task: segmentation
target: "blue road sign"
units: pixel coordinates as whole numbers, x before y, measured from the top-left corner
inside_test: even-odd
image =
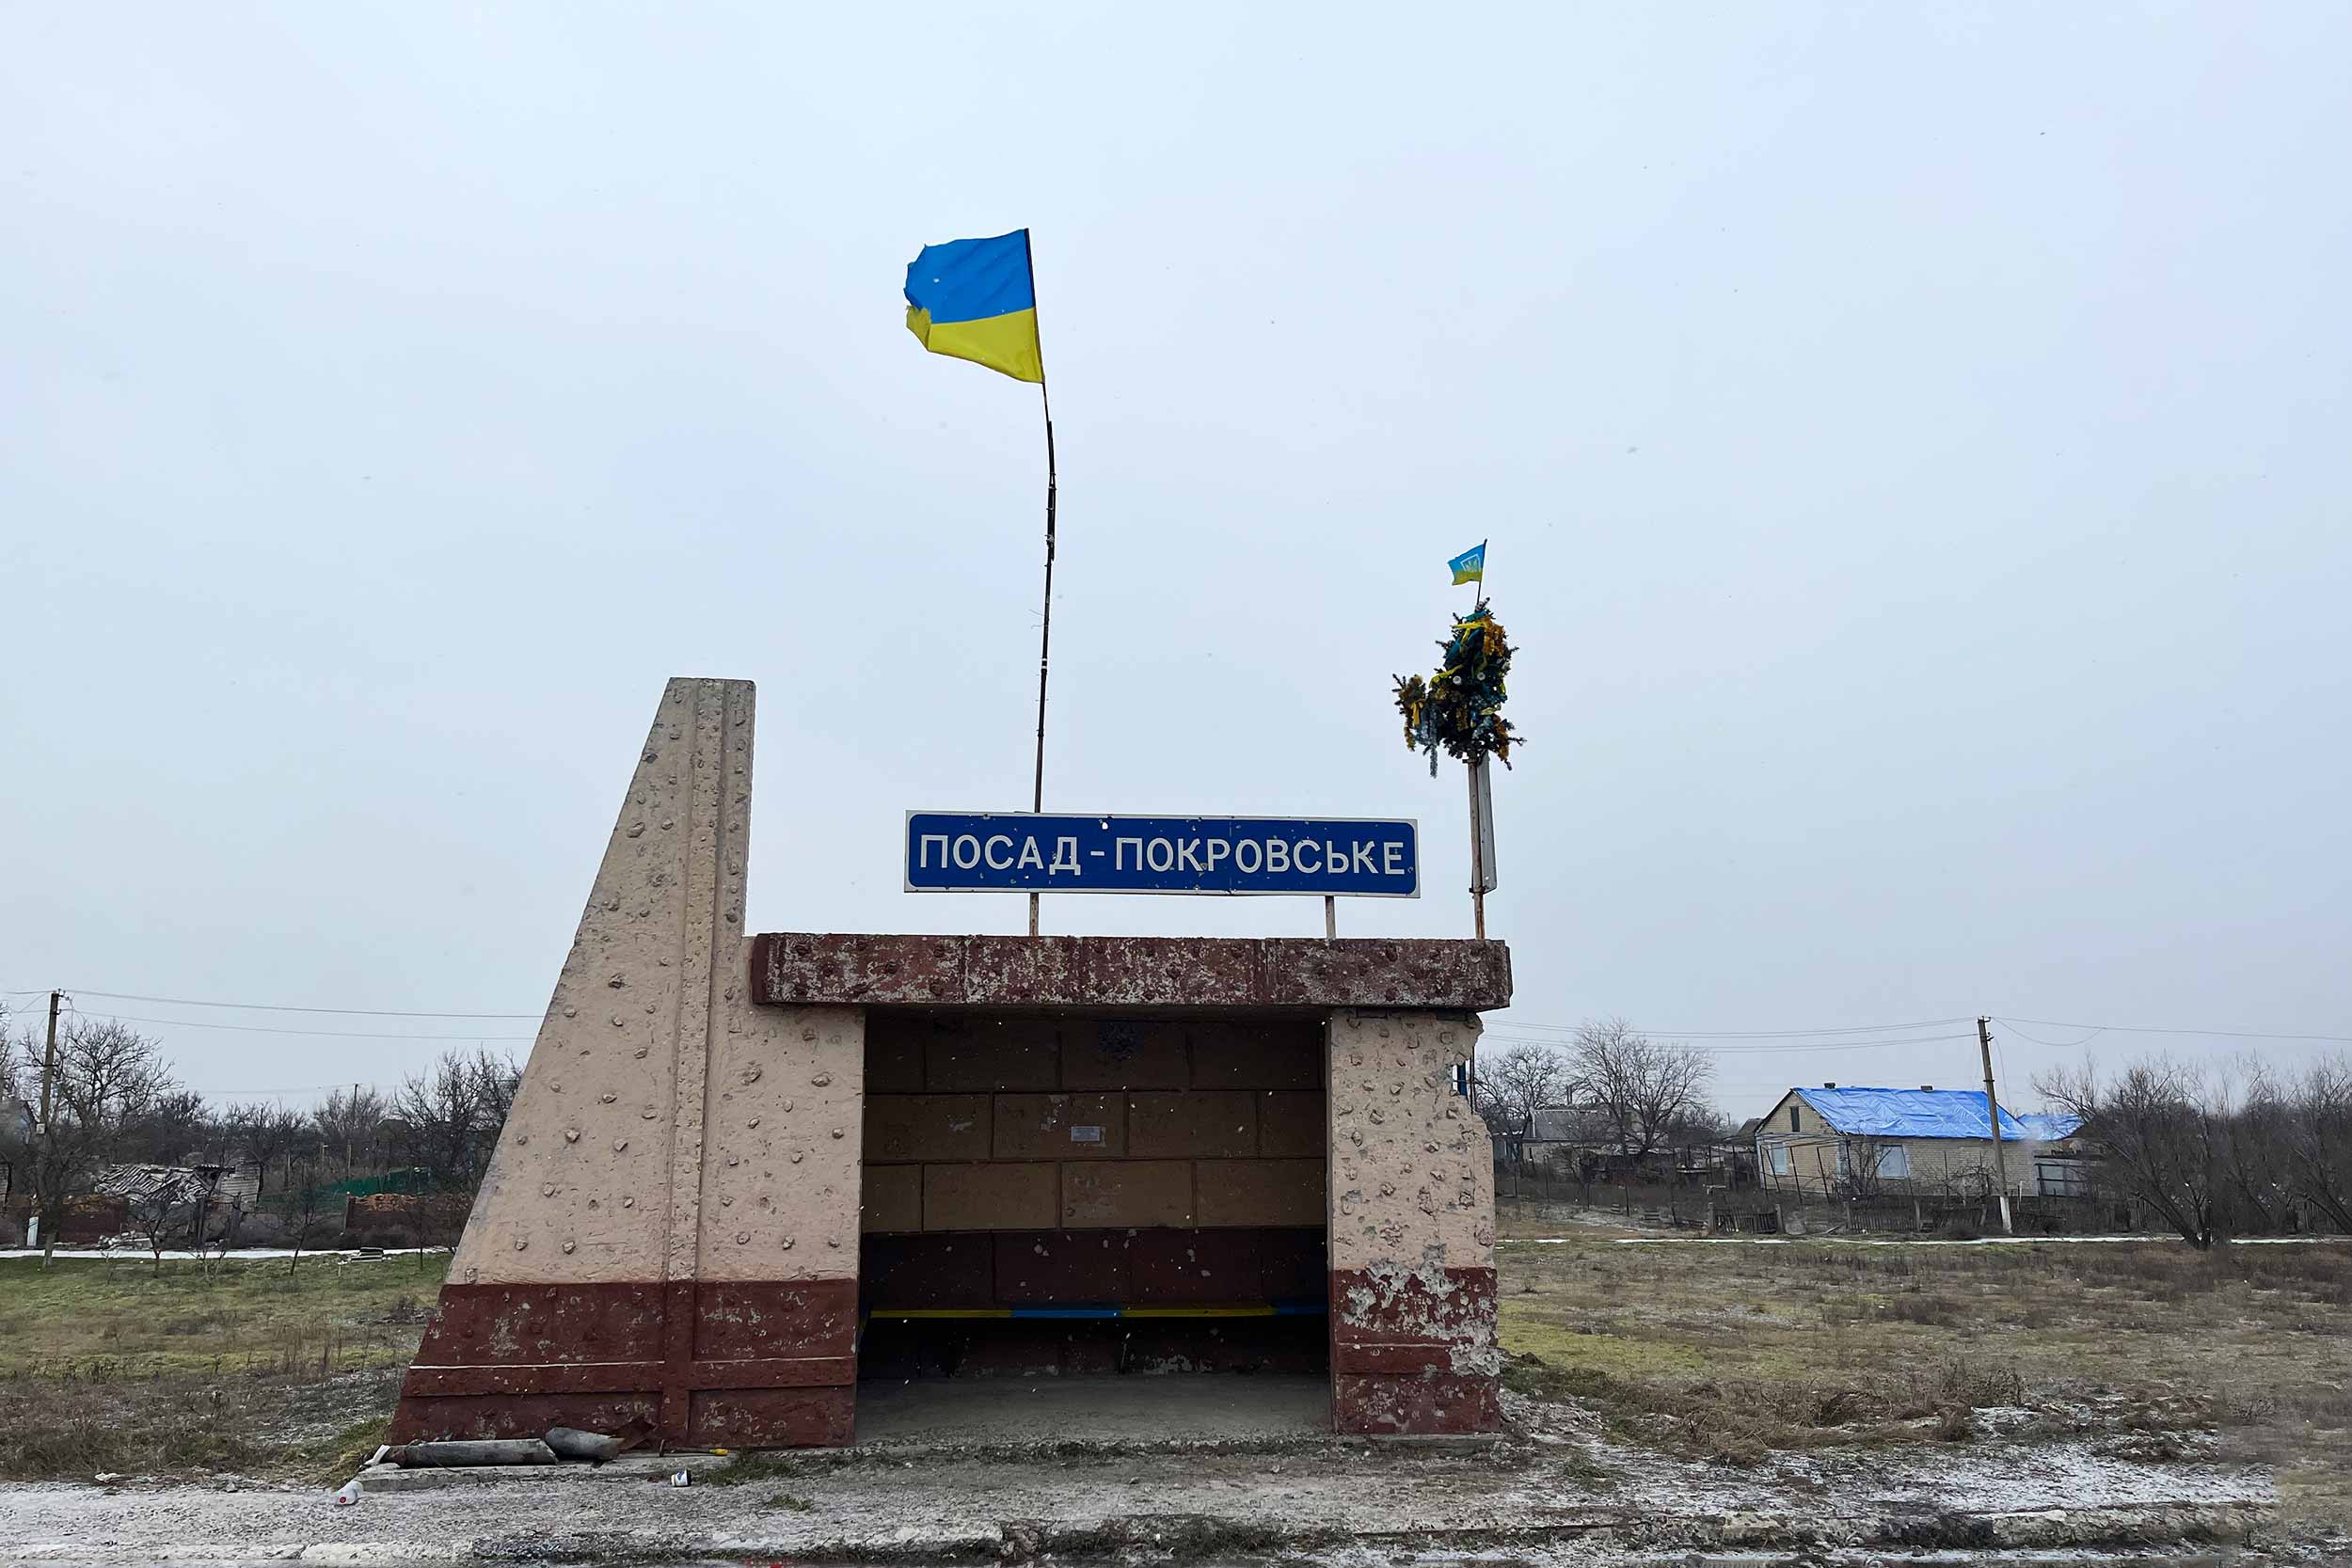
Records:
[[[1004,891],[1125,894],[1278,895],[1418,897],[1418,826],[1413,819],[1305,819],[1264,817],[1181,817],[909,812],[905,831],[905,886],[908,891]]]

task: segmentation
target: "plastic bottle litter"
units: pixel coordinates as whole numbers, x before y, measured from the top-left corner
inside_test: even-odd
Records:
[[[362,1489],[359,1481],[356,1478],[344,1483],[334,1495],[334,1501],[337,1506],[354,1506],[362,1497]]]

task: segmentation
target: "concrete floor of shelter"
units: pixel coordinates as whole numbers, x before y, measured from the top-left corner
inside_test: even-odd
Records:
[[[861,1383],[857,1387],[856,1432],[859,1446],[990,1446],[1069,1442],[1141,1443],[1289,1438],[1329,1432],[1329,1378],[1317,1374],[1201,1374],[1105,1375],[1044,1378],[955,1378]]]

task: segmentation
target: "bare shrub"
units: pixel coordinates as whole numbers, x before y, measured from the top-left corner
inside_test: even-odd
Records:
[[[1959,1302],[1947,1295],[1909,1290],[1890,1297],[1885,1307],[1885,1316],[1903,1322],[1929,1326],[1947,1327],[1961,1323],[1968,1315]]]

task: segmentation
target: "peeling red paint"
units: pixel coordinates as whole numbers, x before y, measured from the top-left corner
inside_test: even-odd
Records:
[[[631,1418],[647,1418],[671,1442],[731,1441],[745,1446],[849,1440],[822,1434],[850,1429],[854,1380],[855,1280],[799,1282],[444,1286],[440,1310],[404,1382],[393,1441],[445,1435],[523,1435],[559,1421],[602,1431]]]
[[[1502,942],[1360,939],[1338,941],[1124,937],[1011,938],[773,933],[755,938],[752,960],[753,996],[766,1004],[975,1006],[1182,1007],[1188,1010],[1375,1007],[1477,1011],[1508,1006],[1511,987],[1508,949]]]
[[[1082,964],[1082,939],[1073,937],[966,937],[963,941],[963,1000],[968,1006],[1014,1007],[1046,1005],[1075,988]]]
[[[794,933],[755,937],[752,959],[755,999],[787,1004],[829,997],[845,1006],[869,1003],[946,1004],[961,1001],[964,984],[964,938],[908,937],[831,933]]]
[[[1492,1268],[1405,1268],[1399,1265],[1377,1265],[1365,1269],[1334,1271],[1330,1281],[1334,1365],[1368,1371],[1435,1370],[1466,1376],[1499,1377],[1496,1277]]]
[[[1350,1374],[1335,1370],[1331,1381],[1334,1431],[1350,1435],[1431,1435],[1481,1433],[1500,1431],[1502,1423],[1498,1379],[1434,1374],[1406,1377]]]
[[[1497,1301],[1495,1270],[1488,1268],[1447,1268],[1433,1262],[1416,1268],[1391,1263],[1331,1272],[1330,1282],[1334,1426],[1338,1432],[1356,1433],[1451,1433],[1499,1429],[1501,1359],[1496,1338]]]
[[[692,1397],[687,1439],[691,1444],[749,1448],[774,1447],[847,1447],[854,1441],[854,1391],[850,1386],[781,1389],[732,1389],[698,1391]]]
[[[419,1365],[457,1366],[658,1360],[660,1353],[661,1286],[647,1283],[590,1286],[547,1284],[446,1285],[441,1295],[441,1309],[423,1337],[417,1357]]]
[[[1331,1281],[1335,1343],[1401,1342],[1493,1345],[1497,1312],[1496,1272],[1491,1268],[1460,1268],[1376,1264],[1368,1268],[1333,1271]]]
[[[702,1282],[699,1291],[698,1311],[694,1320],[693,1359],[700,1361],[759,1357],[846,1355],[853,1354],[856,1314],[855,1282],[850,1279],[787,1283]]]

